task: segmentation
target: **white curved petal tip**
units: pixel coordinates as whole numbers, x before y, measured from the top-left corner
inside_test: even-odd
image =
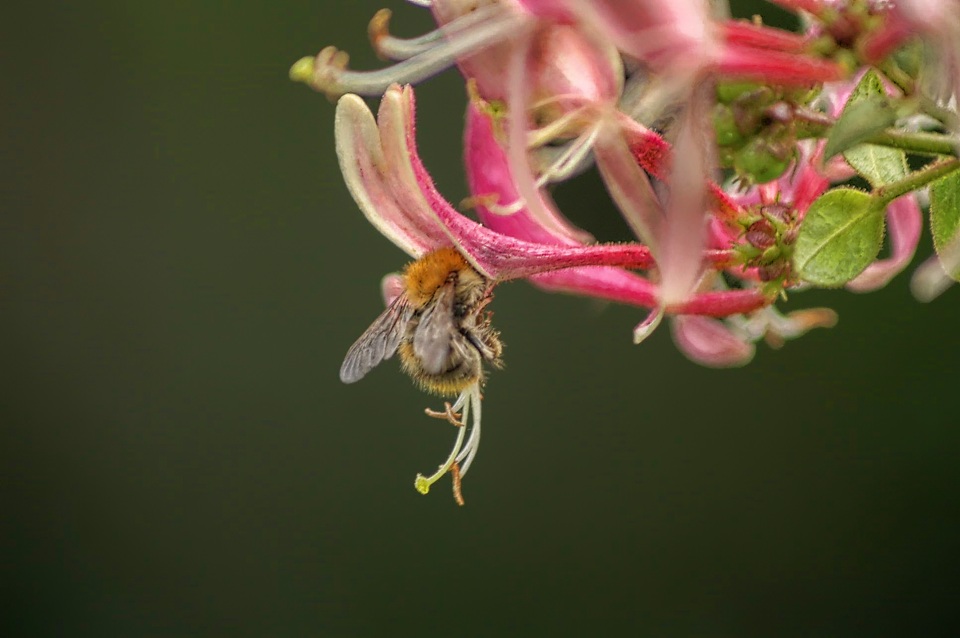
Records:
[[[660,324],[664,316],[664,307],[661,306],[652,310],[645,320],[635,327],[633,333],[633,340],[634,344],[639,344],[652,334]]]

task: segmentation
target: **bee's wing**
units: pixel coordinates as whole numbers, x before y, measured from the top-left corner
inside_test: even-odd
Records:
[[[447,282],[436,292],[432,301],[423,311],[413,337],[413,352],[421,361],[424,371],[430,374],[438,374],[446,370],[451,351],[453,337],[457,331],[453,310],[455,295],[455,286],[453,282]]]
[[[369,371],[394,354],[402,338],[406,325],[409,321],[412,313],[405,294],[400,294],[357,340],[348,350],[340,370],[340,380],[345,383],[353,383],[364,377]]]

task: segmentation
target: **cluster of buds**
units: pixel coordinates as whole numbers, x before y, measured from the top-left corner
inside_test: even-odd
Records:
[[[484,364],[499,365],[501,348],[488,306],[497,283],[522,277],[541,289],[598,298],[645,309],[632,333],[638,344],[667,317],[676,344],[689,358],[704,365],[729,368],[749,362],[760,339],[777,346],[814,328],[833,326],[837,315],[822,307],[781,314],[775,307],[785,296],[813,287],[842,287],[861,292],[881,288],[909,264],[922,232],[921,201],[929,201],[930,230],[937,253],[913,274],[913,293],[928,302],[960,276],[960,116],[960,0],[770,0],[802,18],[800,34],[730,17],[724,1],[696,0],[409,0],[430,10],[438,29],[416,38],[399,38],[389,32],[390,11],[380,10],[368,25],[372,46],[395,65],[375,71],[351,71],[346,54],[330,46],[293,64],[290,77],[338,100],[335,122],[337,152],[348,190],[373,226],[415,260],[401,275],[390,275],[382,282],[386,310],[349,350],[340,378],[352,383],[395,352],[421,388],[454,398],[438,415],[460,429],[454,449],[436,473],[415,481],[421,493],[448,472],[460,503],[460,480],[472,463],[479,441]],[[460,69],[468,99],[462,146],[472,216],[459,211],[439,193],[417,153],[413,85],[453,66]],[[564,217],[549,194],[550,186],[597,169],[613,202],[637,238],[632,243],[602,244]],[[382,98],[376,117],[358,95]],[[881,255],[884,235],[889,237],[889,255]]]

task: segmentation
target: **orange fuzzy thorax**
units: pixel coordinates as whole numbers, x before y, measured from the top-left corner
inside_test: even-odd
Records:
[[[414,307],[420,307],[426,304],[446,281],[450,273],[457,272],[458,274],[467,272],[474,273],[473,268],[457,250],[451,247],[444,247],[428,253],[416,261],[411,263],[405,268],[404,277],[407,297]]]

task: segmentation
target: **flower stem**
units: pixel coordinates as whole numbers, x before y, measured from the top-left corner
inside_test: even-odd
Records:
[[[873,197],[879,203],[885,205],[901,196],[924,187],[936,180],[960,169],[960,159],[954,158],[949,160],[936,162],[920,170],[913,172],[904,179],[887,184],[874,190]]]
[[[958,145],[956,141],[942,135],[922,132],[911,133],[893,130],[887,130],[874,135],[864,141],[867,143],[896,148],[912,153],[924,155],[947,155],[956,157],[958,153]]]

